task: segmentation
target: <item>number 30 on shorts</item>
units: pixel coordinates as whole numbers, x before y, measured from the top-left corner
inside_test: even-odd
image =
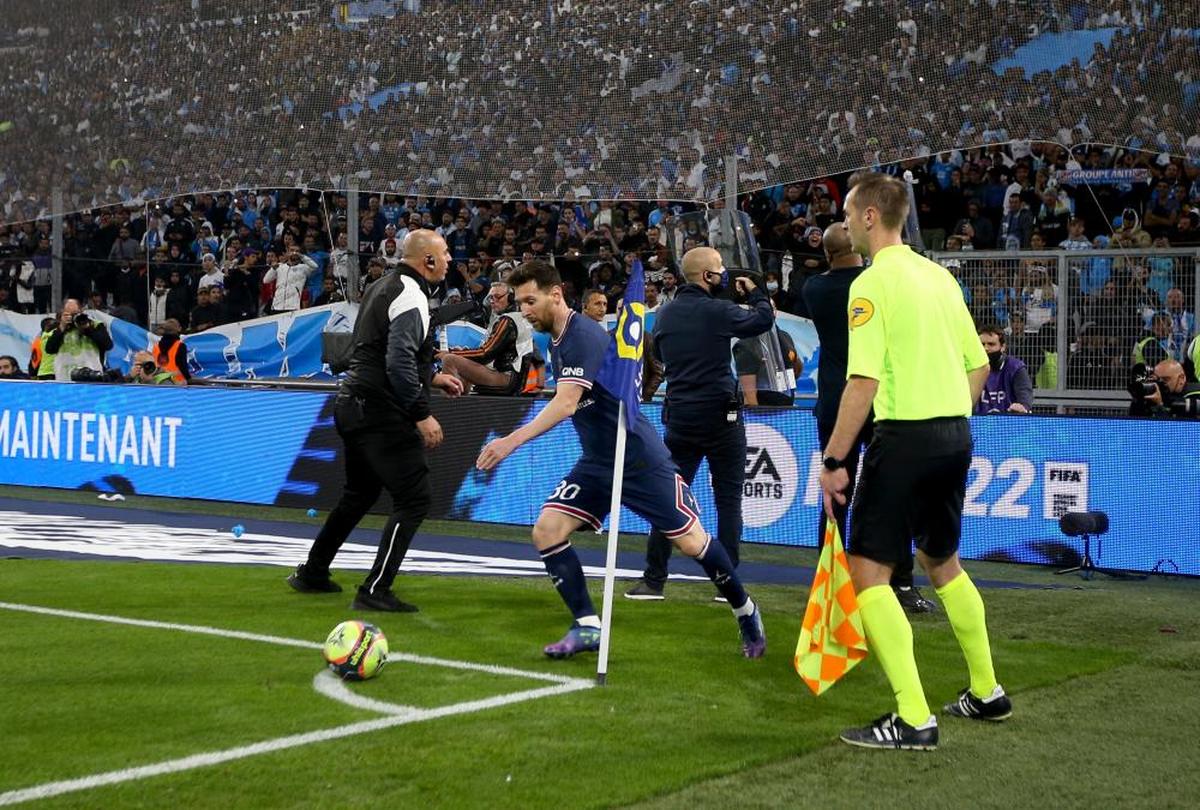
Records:
[[[548,500],[554,500],[569,501],[575,499],[578,495],[580,491],[580,487],[578,484],[570,483],[564,478],[557,486]]]

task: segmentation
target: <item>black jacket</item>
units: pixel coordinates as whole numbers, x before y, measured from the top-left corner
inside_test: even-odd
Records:
[[[380,418],[399,417],[413,424],[430,416],[428,397],[432,376],[434,345],[428,304],[429,286],[412,268],[403,263],[368,287],[361,304],[353,335],[353,348],[349,370],[343,384],[344,391],[365,401],[372,412],[383,411]]]
[[[737,382],[731,370],[731,339],[750,337],[766,332],[775,321],[768,297],[755,287],[746,301],[752,306],[747,311],[730,300],[716,298],[697,284],[688,284],[679,288],[675,299],[657,311],[653,333],[653,349],[655,357],[662,362],[667,385],[666,396],[669,419],[676,424],[686,422],[700,425],[720,416],[737,396]]]

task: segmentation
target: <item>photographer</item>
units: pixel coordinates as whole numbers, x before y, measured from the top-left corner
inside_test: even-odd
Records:
[[[89,369],[97,373],[104,372],[104,357],[106,352],[112,349],[114,344],[105,324],[93,321],[82,309],[79,300],[67,298],[57,326],[44,343],[44,353],[55,357],[54,367],[55,379],[59,381],[70,381],[76,369]]]
[[[1168,359],[1158,363],[1150,373],[1137,376],[1128,388],[1132,398],[1129,415],[1144,417],[1200,418],[1200,383],[1189,383],[1182,365],[1177,361]]]
[[[534,346],[532,327],[516,308],[512,290],[506,282],[492,282],[488,301],[492,312],[487,336],[483,343],[476,349],[456,348],[436,354],[435,358],[441,362],[444,371],[457,377],[462,381],[465,394],[475,389],[476,393],[498,396],[511,396],[535,393],[542,388],[544,370]]]
[[[162,385],[171,385],[180,384],[171,371],[159,368],[153,355],[147,351],[142,351],[135,354],[127,382],[135,384]]]

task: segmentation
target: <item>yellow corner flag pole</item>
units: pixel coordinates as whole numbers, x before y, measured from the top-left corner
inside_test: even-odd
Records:
[[[818,697],[865,657],[868,653],[863,625],[842,542],[836,523],[830,518],[827,522],[820,556],[804,616],[793,662],[794,667],[801,678]]]

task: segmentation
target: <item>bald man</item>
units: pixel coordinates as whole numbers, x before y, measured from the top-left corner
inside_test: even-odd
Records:
[[[346,489],[316,538],[307,558],[286,580],[290,586],[301,593],[336,593],[342,589],[330,576],[330,566],[346,538],[386,487],[392,499],[392,512],[383,530],[377,555],[352,604],[352,609],[416,613],[417,607],[398,598],[391,588],[410,543],[430,507],[431,495],[425,451],[440,445],[443,431],[429,408],[429,389],[434,386],[455,397],[463,391],[461,381],[450,375],[433,373],[434,345],[428,301],[434,286],[444,280],[451,258],[445,240],[433,230],[410,231],[403,243],[401,262],[366,290],[354,328],[352,357],[334,405],[334,423],[344,445]]]
[[[830,269],[807,279],[802,289],[796,292],[795,314],[812,319],[817,330],[820,348],[818,375],[818,398],[814,412],[817,422],[820,448],[824,450],[834,429],[846,380],[849,332],[847,318],[850,285],[864,270],[863,258],[852,250],[849,236],[842,222],[836,222],[824,231],[822,242]],[[894,569],[891,584],[902,606],[910,613],[926,613],[936,610],[936,605],[925,598],[914,584],[913,559],[911,555],[898,563]],[[870,416],[845,462],[852,492],[862,448],[869,444],[873,433],[873,422]],[[847,505],[835,503],[835,514],[842,538],[846,538]],[[822,513],[818,519],[818,546],[824,533],[825,517]]]
[[[1200,415],[1200,384],[1189,382],[1183,364],[1173,359],[1167,359],[1156,364],[1153,369],[1153,374],[1158,383],[1155,391],[1148,396],[1135,397],[1130,409],[1130,415],[1139,416],[1160,416],[1170,414],[1195,418]]]
[[[666,395],[662,418],[666,426],[665,443],[686,482],[690,485],[702,460],[708,459],[717,511],[717,538],[736,567],[742,526],[742,491],[745,480],[746,438],[737,381],[731,370],[731,340],[762,334],[773,326],[774,316],[769,298],[748,279],[739,277],[734,283],[751,308],[747,309],[715,295],[730,283],[721,255],[715,249],[700,247],[687,251],[680,266],[687,283],[678,289],[675,299],[657,313],[653,334],[653,355],[664,367]],[[672,542],[659,532],[653,532],[648,539],[646,568],[642,580],[625,594],[636,600],[662,600]]]

